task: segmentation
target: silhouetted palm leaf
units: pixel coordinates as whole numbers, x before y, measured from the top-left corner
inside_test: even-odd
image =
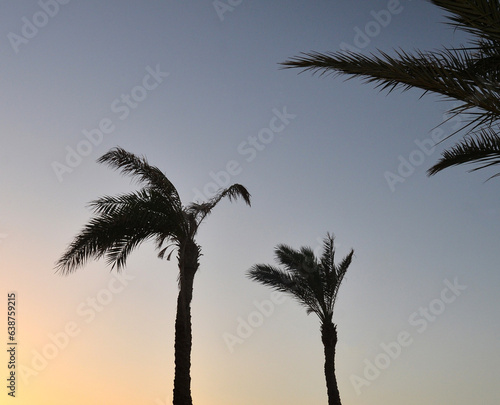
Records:
[[[479,166],[470,170],[473,171],[500,164],[500,138],[498,134],[491,129],[483,129],[481,133],[475,137],[469,136],[465,136],[464,140],[449,150],[443,152],[442,157],[435,165],[428,170],[428,175],[433,175],[446,168],[456,165],[478,163]],[[500,172],[490,177],[490,178],[499,176]]]
[[[396,89],[406,90],[416,88],[438,94],[449,100],[456,100],[461,103],[450,110],[451,116],[465,114],[467,118],[462,128],[449,135],[453,135],[462,130],[472,136],[493,126],[500,118],[500,3],[496,0],[431,0],[431,2],[449,13],[448,18],[452,26],[473,35],[472,46],[468,47],[445,48],[431,52],[415,51],[411,54],[402,50],[394,51],[394,56],[382,51],[368,55],[348,51],[326,52],[306,52],[281,63],[284,68],[295,68],[320,74],[345,75],[349,78],[358,77],[368,83],[374,83],[377,88],[391,92]],[[477,140],[485,146],[489,146],[481,140]]]
[[[201,223],[205,217],[209,215],[213,209],[222,199],[227,197],[231,201],[236,200],[241,197],[247,205],[251,205],[250,199],[250,195],[244,186],[238,184],[234,184],[226,189],[219,190],[212,198],[205,202],[193,202],[187,207],[186,212],[193,216],[196,220],[197,224]]]
[[[119,147],[112,149],[97,160],[98,163],[105,163],[116,170],[120,170],[123,174],[127,174],[137,179],[139,183],[162,193],[172,206],[180,210],[181,206],[181,201],[176,189],[167,177],[157,167],[149,165],[145,157],[139,157]]]

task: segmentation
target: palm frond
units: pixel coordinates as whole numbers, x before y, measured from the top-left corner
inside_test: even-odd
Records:
[[[260,264],[253,266],[247,273],[250,279],[273,288],[274,289],[281,292],[288,292],[294,286],[296,282],[292,276],[287,272],[283,271],[275,266]]]
[[[269,265],[259,264],[252,267],[247,274],[251,280],[256,281],[262,284],[270,287],[274,290],[290,294],[299,304],[305,307],[308,314],[314,312],[321,318],[323,314],[322,308],[315,295],[307,283],[304,283],[302,279],[298,278],[294,274]]]
[[[139,157],[119,147],[112,149],[98,159],[97,163],[105,163],[112,168],[116,170],[120,170],[123,174],[131,176],[141,183],[148,185],[151,188],[162,192],[169,201],[171,205],[179,210],[181,209],[181,201],[177,191],[174,186],[161,170],[154,166],[150,165],[145,157]]]
[[[478,0],[474,1],[466,0],[431,0],[432,3],[451,14],[448,18],[456,28],[472,34],[482,39],[485,38],[492,41],[500,41],[500,6],[497,0]]]
[[[74,239],[55,266],[62,274],[69,274],[85,264],[89,258],[99,259],[106,256],[107,263],[118,270],[122,269],[130,252],[141,243],[154,237],[164,240],[168,238],[176,241],[179,232],[178,219],[173,211],[165,210],[165,204],[161,204],[157,194],[151,191],[142,190],[138,192],[116,197],[103,197],[92,202],[91,206],[95,214]]]
[[[285,244],[279,244],[275,250],[275,255],[277,262],[283,266],[288,271],[295,274],[298,277],[307,277],[308,274],[314,272],[317,265],[313,250],[309,248],[303,247],[299,250],[294,249]]]
[[[352,261],[354,255],[354,251],[352,248],[350,252],[346,257],[345,256],[339,264],[335,266],[335,277],[330,286],[329,291],[332,291],[331,302],[328,304],[333,308],[337,298],[339,288],[343,281],[346,273]]]
[[[206,217],[211,213],[213,209],[222,199],[227,197],[231,202],[241,197],[247,205],[251,206],[250,194],[245,187],[239,184],[234,184],[229,187],[218,191],[214,197],[205,202],[193,202],[187,207],[186,211],[193,216],[196,220],[197,225],[201,224]]]
[[[151,232],[145,233],[143,229],[139,229],[135,228],[132,230],[130,225],[125,223],[125,219],[114,216],[102,215],[91,219],[74,239],[62,256],[56,264],[56,269],[63,274],[68,274],[73,272],[78,268],[83,266],[90,258],[99,259],[106,256],[108,264],[121,269],[128,254],[132,246],[137,246],[139,236],[144,240],[152,236]]]
[[[321,257],[321,263],[323,270],[327,275],[335,270],[335,265],[334,261],[335,257],[334,236],[328,233],[326,237],[323,241],[323,249]]]
[[[345,274],[351,263],[354,252],[353,250],[336,265],[334,261],[335,253],[334,236],[328,233],[327,236],[324,240],[323,247],[323,252],[321,258],[321,266],[324,276],[324,283],[325,285],[324,290],[326,291],[325,298],[328,308],[333,308],[336,301],[337,295]]]
[[[428,176],[433,175],[444,169],[457,165],[464,164],[472,164],[477,163],[480,165],[469,171],[476,171],[494,165],[500,165],[500,137],[494,129],[490,128],[481,130],[476,136],[468,135],[459,143],[450,149],[443,152],[440,160],[428,170]],[[490,179],[499,175],[499,173],[490,177]]]
[[[322,74],[349,75],[349,78],[359,77],[368,83],[376,83],[375,87],[390,92],[399,88],[405,91],[415,87],[427,92],[434,92],[450,100],[457,100],[463,102],[459,109],[462,113],[477,109],[483,110],[481,116],[472,119],[476,122],[489,123],[500,116],[500,109],[499,86],[477,75],[477,72],[465,68],[478,62],[469,54],[464,52],[445,50],[438,52],[426,52],[416,51],[414,56],[399,49],[394,57],[380,50],[378,55],[374,54],[367,56],[353,52],[304,53],[281,64],[286,68],[297,68]]]

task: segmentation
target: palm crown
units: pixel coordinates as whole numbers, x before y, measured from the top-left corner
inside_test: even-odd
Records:
[[[201,223],[222,198],[227,197],[231,200],[240,197],[250,206],[250,194],[243,186],[236,184],[221,191],[207,202],[195,202],[183,207],[177,190],[164,174],[156,167],[149,164],[145,158],[141,158],[120,148],[115,148],[98,159],[98,163],[106,163],[114,169],[118,169],[136,179],[143,187],[138,191],[116,196],[105,196],[91,202],[90,205],[95,215],[77,236],[57,264],[58,269],[66,274],[82,266],[88,259],[105,257],[108,263],[119,270],[124,266],[131,251],[144,241],[153,240],[158,251],[159,258],[163,258],[169,246],[164,246],[165,242],[170,242],[182,250],[187,240],[193,240]]]
[[[275,251],[276,259],[284,268],[279,268],[270,265],[260,264],[253,266],[248,273],[250,278],[279,291],[291,294],[301,304],[306,307],[307,313],[315,313],[320,319],[322,323],[332,321],[333,311],[339,288],[353,257],[353,249],[337,266],[334,262],[335,256],[334,237],[328,234],[323,243],[322,256],[318,259],[310,247],[303,247],[297,250],[283,244],[279,245]]]

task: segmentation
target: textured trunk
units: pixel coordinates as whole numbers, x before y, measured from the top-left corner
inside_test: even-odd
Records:
[[[179,254],[179,292],[177,304],[177,311],[175,325],[175,341],[174,345],[175,359],[175,371],[173,397],[173,405],[192,405],[190,385],[191,381],[190,375],[191,357],[192,338],[191,319],[191,305],[194,277],[198,267],[199,248],[193,241],[189,241],[185,245],[180,247]]]
[[[335,375],[335,348],[337,341],[337,334],[335,325],[330,321],[325,321],[321,328],[322,340],[324,346],[325,362],[324,368],[327,388],[328,401],[328,405],[341,405],[340,395],[339,392]]]

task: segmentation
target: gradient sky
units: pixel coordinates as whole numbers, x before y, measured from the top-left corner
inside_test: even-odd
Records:
[[[151,244],[144,244],[132,255],[120,280],[103,261],[92,262],[67,278],[54,273],[54,263],[90,216],[87,203],[100,196],[133,190],[136,185],[95,160],[116,145],[146,157],[173,181],[185,203],[209,194],[217,177],[220,186],[236,182],[245,185],[252,195],[252,205],[221,203],[200,229],[198,240],[204,250],[193,299],[192,395],[198,405],[326,404],[319,321],[290,299],[272,301],[271,290],[248,280],[244,274],[254,263],[273,263],[273,248],[280,243],[317,248],[327,232],[335,233],[339,260],[354,247],[356,256],[341,288],[334,318],[339,334],[336,363],[339,387],[344,405],[499,404],[498,382],[499,344],[499,179],[484,182],[493,171],[467,172],[468,167],[451,168],[429,179],[424,173],[456,138],[425,154],[417,144],[426,146],[451,103],[416,91],[386,95],[359,81],[280,70],[277,64],[302,51],[334,51],[347,44],[368,52],[378,49],[430,49],[462,43],[465,37],[444,24],[444,13],[425,1],[241,1],[217,13],[213,1],[68,1],[64,4],[21,0],[2,3],[0,17],[0,126],[0,203],[0,307],[5,312],[8,291],[18,293],[18,367],[22,367],[14,402],[2,388],[0,403],[24,405],[81,405],[86,404],[159,405],[172,403],[173,349],[177,263],[159,260]],[[387,172],[405,176],[391,187],[386,178]],[[441,125],[443,135],[454,131],[455,121]],[[3,349],[1,376],[6,375],[7,356]],[[86,139],[85,131],[93,133],[93,145]],[[227,342],[230,335],[241,339],[232,345]],[[246,332],[242,322],[255,324]],[[397,348],[398,335],[406,345]]]

